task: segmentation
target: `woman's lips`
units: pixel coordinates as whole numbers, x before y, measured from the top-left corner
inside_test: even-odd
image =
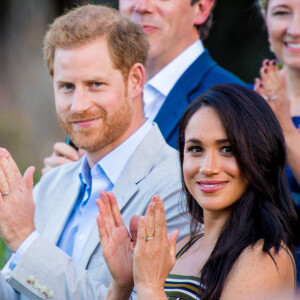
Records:
[[[199,181],[197,182],[200,190],[205,193],[213,193],[220,190],[224,188],[228,182],[229,181]]]
[[[288,51],[291,52],[296,53],[300,53],[300,43],[293,42],[293,43],[291,42],[287,43],[286,41],[284,44]]]

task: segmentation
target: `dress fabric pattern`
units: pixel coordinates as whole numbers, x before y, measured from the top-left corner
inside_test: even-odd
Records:
[[[164,289],[169,300],[201,300],[201,291],[199,291],[199,287],[204,288],[200,281],[199,277],[171,274],[170,273],[165,282]],[[177,259],[183,255],[194,243],[204,235],[203,232],[192,239],[192,241],[185,244],[179,252],[177,253],[176,258]]]

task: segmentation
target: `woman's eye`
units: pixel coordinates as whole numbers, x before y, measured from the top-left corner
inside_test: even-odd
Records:
[[[286,11],[274,11],[273,14],[273,16],[283,16],[288,14],[290,12]]]
[[[222,152],[227,153],[232,153],[232,149],[231,146],[223,146],[222,148]]]
[[[199,146],[190,146],[192,147],[188,147],[187,150],[189,152],[195,153],[199,153],[203,151],[203,148]]]

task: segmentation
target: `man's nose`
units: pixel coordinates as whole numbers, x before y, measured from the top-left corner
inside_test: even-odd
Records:
[[[78,114],[82,113],[87,110],[88,110],[91,104],[88,94],[84,89],[80,88],[75,88],[75,90],[73,94],[72,104],[71,107],[71,111]]]
[[[154,5],[154,1],[156,0],[135,0],[134,10],[139,13],[142,14],[147,13],[151,13],[153,11]]]

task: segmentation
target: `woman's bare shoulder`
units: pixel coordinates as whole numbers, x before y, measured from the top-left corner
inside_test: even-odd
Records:
[[[276,254],[275,249],[271,249],[270,253],[272,257],[267,253],[263,251],[263,243],[260,239],[255,245],[250,246],[244,250],[233,266],[226,280],[223,290],[221,299],[257,299],[293,299],[295,286],[295,272],[293,259],[289,251],[286,247],[282,246]]]

